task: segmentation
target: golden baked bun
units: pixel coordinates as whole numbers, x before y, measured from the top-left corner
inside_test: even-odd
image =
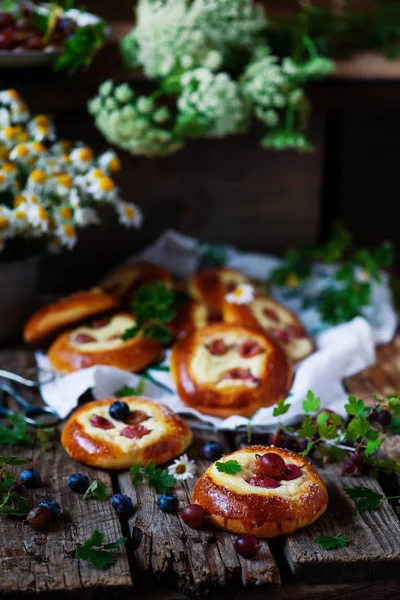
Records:
[[[37,345],[43,342],[65,327],[75,324],[82,320],[89,318],[115,308],[118,304],[117,299],[97,287],[89,291],[82,291],[74,293],[65,298],[59,300],[41,308],[31,316],[24,328],[24,339],[28,344]]]
[[[218,267],[201,270],[194,274],[189,281],[188,288],[189,294],[195,299],[211,307],[221,310],[225,295],[233,291],[237,286],[245,284],[251,284],[251,282],[246,276],[232,268],[222,267]]]
[[[313,352],[314,346],[303,325],[297,316],[292,312],[275,300],[271,298],[261,297],[256,297],[253,301],[247,304],[239,304],[229,303],[225,300],[223,304],[223,318],[225,322],[242,324],[247,326],[260,328],[279,343],[293,363],[298,362]]]
[[[192,440],[192,431],[182,418],[165,406],[141,397],[134,396],[122,398],[131,410],[129,416],[122,421],[112,418],[109,413],[109,408],[116,398],[112,398],[90,402],[77,409],[68,420],[62,432],[61,441],[65,449],[72,458],[87,465],[108,469],[123,469],[128,468],[137,461],[144,465],[151,459],[157,465],[179,456],[188,447]]]
[[[183,338],[197,330],[214,323],[222,321],[222,314],[219,310],[206,305],[200,302],[189,301],[189,302],[177,303],[177,315],[169,325],[176,340]]]
[[[185,404],[205,414],[224,418],[234,415],[251,416],[260,408],[273,405],[286,396],[290,388],[292,380],[292,370],[284,352],[273,340],[258,330],[247,328],[243,326],[220,323],[208,326],[180,340],[173,346],[171,358],[171,373],[176,385],[179,396]]]
[[[163,282],[170,288],[173,282],[171,276],[167,270],[162,266],[143,261],[132,264],[125,265],[119,268],[101,281],[100,287],[118,298],[123,306],[130,306],[136,293],[140,287],[157,282]]]
[[[112,316],[83,325],[63,333],[54,341],[49,350],[48,357],[53,368],[62,373],[67,373],[96,365],[107,365],[130,371],[139,371],[158,359],[162,350],[161,343],[145,337],[141,333],[127,341],[123,341],[122,336],[125,331],[135,325],[135,320],[133,316],[127,313],[119,313]]]
[[[234,533],[243,534],[253,534],[260,538],[268,538],[293,532],[301,528],[309,526],[321,516],[327,508],[328,496],[326,488],[321,478],[308,460],[289,450],[274,447],[254,446],[239,450],[223,457],[220,461],[236,460],[243,469],[232,476],[218,470],[215,463],[208,468],[198,481],[193,493],[193,502],[199,504],[208,512],[211,522],[215,525]],[[274,479],[268,481],[261,475],[256,475],[253,470],[257,455],[263,455],[271,452],[279,455],[286,464],[288,474],[283,473]],[[277,487],[261,487],[265,485]],[[282,477],[292,478],[287,480]]]

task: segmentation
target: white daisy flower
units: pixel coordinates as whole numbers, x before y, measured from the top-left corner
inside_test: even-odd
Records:
[[[106,176],[101,176],[95,181],[91,184],[88,191],[91,196],[95,199],[101,201],[114,202],[117,198],[118,190],[114,182],[110,177]]]
[[[76,206],[74,209],[74,222],[80,227],[85,227],[92,224],[97,224],[102,223],[96,212],[93,208],[88,207]]]
[[[178,458],[180,459],[175,459],[173,464],[168,467],[168,473],[173,476],[174,476],[176,480],[180,480],[182,481],[191,478],[193,478],[197,468],[194,460],[190,460],[186,454],[184,454]]]
[[[46,209],[42,205],[38,203],[32,203],[28,202],[26,205],[27,219],[29,223],[33,228],[33,235],[40,235],[49,231],[50,223],[50,215]]]
[[[50,141],[54,141],[56,137],[55,129],[53,125],[49,116],[42,114],[36,116],[29,122],[27,126],[27,130],[30,135],[34,140],[39,142]]]
[[[3,127],[7,127],[11,125],[11,117],[10,113],[8,109],[4,107],[0,108],[0,126]]]
[[[41,194],[44,190],[47,180],[47,176],[44,170],[40,169],[34,169],[30,174],[27,180],[26,186],[26,190],[31,193],[37,194]]]
[[[92,183],[97,182],[100,178],[105,177],[107,177],[107,173],[103,170],[100,168],[91,168],[85,176],[81,176],[85,178],[85,185],[87,182]]]
[[[113,174],[115,174],[121,170],[121,162],[117,154],[112,150],[108,150],[99,156],[98,161],[99,167],[104,171]]]
[[[255,294],[254,287],[248,284],[243,284],[238,286],[231,292],[226,295],[225,298],[228,303],[239,304],[247,304],[253,301]]]
[[[3,173],[0,169],[0,192],[4,191],[8,189],[10,185],[10,180],[6,173]]]
[[[74,167],[79,171],[84,172],[93,164],[94,154],[92,149],[88,147],[78,147],[72,150],[70,154],[70,158]]]
[[[49,150],[51,154],[60,155],[67,154],[72,150],[73,144],[68,140],[60,140],[51,145],[51,146]]]
[[[1,240],[11,236],[13,232],[13,215],[12,210],[4,206],[0,206],[0,244]]]
[[[77,232],[75,227],[70,223],[62,224],[56,229],[55,234],[61,245],[66,247],[71,250],[75,245],[77,241]]]
[[[72,190],[74,183],[72,178],[68,173],[60,172],[57,176],[52,178],[52,185],[56,194],[63,197],[71,194],[71,188]]]
[[[33,153],[31,148],[29,144],[23,143],[15,145],[10,154],[10,160],[15,161],[19,163],[24,165],[29,164],[32,158]]]
[[[139,229],[143,221],[143,217],[142,213],[138,207],[132,203],[125,202],[121,200],[116,203],[116,210],[118,214],[120,223],[126,226],[131,226]]]

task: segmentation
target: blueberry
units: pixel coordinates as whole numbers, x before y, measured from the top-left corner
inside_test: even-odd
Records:
[[[125,419],[129,416],[130,412],[130,408],[129,408],[128,404],[123,401],[115,401],[110,405],[109,409],[109,413],[111,417],[117,420],[121,420],[121,421]]]
[[[47,500],[39,503],[39,506],[42,506],[47,508],[51,511],[52,515],[52,519],[53,521],[57,521],[61,519],[61,508],[60,504],[56,501],[52,500]]]
[[[178,508],[178,500],[176,496],[172,494],[164,494],[159,497],[157,504],[160,510],[167,513],[175,513]]]
[[[80,473],[76,473],[68,476],[68,485],[72,491],[82,494],[86,492],[90,485],[89,478],[85,475]]]
[[[131,499],[127,496],[120,493],[116,493],[111,499],[111,505],[114,509],[118,515],[129,516],[133,515],[134,508]]]
[[[202,456],[207,459],[210,460],[217,460],[222,457],[223,452],[223,448],[221,444],[217,442],[213,441],[205,444],[202,449]]]
[[[41,482],[41,477],[39,473],[33,469],[25,469],[20,475],[20,483],[25,486],[29,488],[36,488],[40,486]]]

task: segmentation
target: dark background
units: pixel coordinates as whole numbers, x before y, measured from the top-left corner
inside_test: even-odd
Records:
[[[300,156],[293,152],[275,152],[262,150],[257,143],[257,130],[248,135],[220,140],[202,140],[188,143],[185,149],[170,157],[158,159],[135,157],[119,152],[125,166],[118,178],[123,198],[139,203],[145,215],[145,223],[140,231],[121,228],[111,210],[105,210],[103,226],[83,231],[78,245],[73,251],[45,261],[43,272],[43,289],[52,291],[91,285],[114,264],[153,240],[168,226],[208,241],[233,243],[245,249],[282,253],[289,246],[305,240],[322,241],[328,236],[333,221],[340,219],[351,230],[357,244],[369,246],[391,238],[400,254],[397,230],[399,221],[400,121],[400,63],[388,64],[371,55],[363,60],[349,59],[339,64],[336,75],[330,80],[313,84],[309,91],[313,105],[310,133],[316,149],[313,154]],[[21,92],[34,112],[48,112],[54,114],[60,136],[81,139],[99,151],[107,146],[85,110],[87,100],[94,95],[100,82],[109,77],[119,80],[132,79],[132,74],[126,73],[120,63],[116,40],[134,24],[131,0],[86,0],[85,7],[111,20],[113,38],[102,51],[88,72],[71,78],[42,70],[0,71],[1,88],[14,87]],[[297,1],[268,0],[264,3],[270,9],[280,11],[295,8]],[[342,4],[326,0],[323,4]]]

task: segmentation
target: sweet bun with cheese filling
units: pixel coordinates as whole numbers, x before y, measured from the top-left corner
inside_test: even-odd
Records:
[[[200,302],[189,301],[187,302],[178,303],[176,307],[177,310],[177,314],[173,321],[169,325],[173,335],[177,339],[183,338],[197,330],[202,328],[208,325],[222,321],[222,314],[219,310],[206,305]]]
[[[182,418],[166,406],[141,397],[123,397],[130,410],[128,416],[121,421],[110,416],[109,408],[116,399],[112,398],[90,402],[77,409],[68,420],[62,432],[61,443],[70,456],[81,463],[106,469],[125,469],[138,462],[145,466],[150,459],[157,465],[161,464],[182,454],[192,441],[192,431]]]
[[[89,323],[63,333],[57,338],[49,348],[48,357],[53,368],[62,373],[67,373],[95,365],[107,365],[134,372],[139,371],[158,359],[162,351],[162,346],[160,342],[145,337],[140,333],[126,342],[121,337],[126,330],[135,326],[135,318],[129,313],[118,313],[101,319],[96,319]]]
[[[289,450],[274,447],[254,446],[239,450],[223,457],[222,462],[236,460],[239,464],[242,470],[232,475],[220,471],[214,462],[198,480],[193,493],[193,502],[202,506],[207,512],[213,524],[228,531],[239,534],[252,534],[260,538],[268,538],[289,533],[311,525],[326,511],[328,500],[327,490],[321,478],[308,460]],[[273,453],[275,460],[269,459],[269,467],[260,466],[260,457]],[[268,473],[275,477],[263,475],[260,470]]]
[[[205,414],[225,418],[232,415],[251,416],[260,408],[273,405],[286,396],[290,388],[293,376],[291,367],[285,354],[275,342],[259,330],[247,328],[240,325],[218,323],[203,328],[180,340],[173,346],[171,358],[171,373],[176,385],[179,396],[185,404]]]
[[[45,306],[41,308],[32,315],[26,324],[24,330],[24,340],[28,343],[34,345],[38,345],[52,337],[63,328],[73,325],[85,319],[98,315],[115,308],[118,304],[117,299],[99,288],[95,288],[91,290],[76,292],[67,297]]]
[[[167,270],[162,266],[143,261],[135,263],[121,266],[101,281],[100,287],[120,300],[121,305],[129,307],[137,291],[144,285],[148,285],[157,282],[162,282],[168,287],[172,287],[173,281],[171,276]]]
[[[279,343],[293,363],[300,361],[313,352],[314,346],[312,339],[309,337],[303,325],[297,316],[285,307],[275,300],[269,297],[257,297],[248,304],[238,304],[230,303],[225,300],[223,304],[223,318],[225,322],[242,324],[246,326],[257,327],[261,329]]]
[[[245,284],[251,284],[251,282],[245,275],[234,269],[226,267],[215,267],[201,270],[191,276],[188,285],[188,290],[191,297],[211,307],[221,310],[225,295],[233,291],[237,286]]]

